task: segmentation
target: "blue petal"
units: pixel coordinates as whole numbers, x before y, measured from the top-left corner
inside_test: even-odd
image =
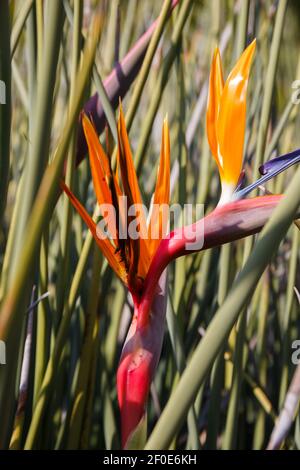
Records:
[[[256,181],[245,188],[240,190],[236,190],[234,194],[232,199],[235,200],[244,198],[247,195],[253,190],[259,186],[265,183],[269,180],[296,163],[300,162],[300,149],[297,150],[270,160],[261,166],[259,169],[260,172],[263,176]]]
[[[277,157],[267,162],[260,166],[259,170],[262,175],[268,174],[270,172],[280,172],[284,170],[290,166],[300,161],[300,149],[298,149],[294,151],[284,155]]]

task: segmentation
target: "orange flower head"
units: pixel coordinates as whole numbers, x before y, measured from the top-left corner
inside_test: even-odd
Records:
[[[120,104],[118,127],[117,170],[114,174],[111,166],[111,162],[100,142],[93,125],[87,116],[83,113],[82,122],[85,136],[88,146],[90,165],[94,189],[105,229],[105,231],[101,222],[97,225],[67,186],[62,182],[62,187],[77,211],[86,223],[98,245],[111,267],[135,297],[139,295],[151,262],[161,240],[167,233],[166,219],[163,215],[163,208],[169,204],[170,184],[170,145],[168,124],[166,118],[163,125],[160,160],[153,200],[153,209],[148,223],[143,209],[141,195],[135,170],[127,132],[122,108]],[[128,228],[131,223],[136,223],[136,230],[140,236],[132,238],[128,234]],[[126,214],[127,207],[134,209],[134,216],[131,210]],[[126,196],[126,207],[124,207],[124,196]],[[114,217],[111,217],[111,209],[114,213]]]
[[[248,79],[253,56],[256,45],[255,39],[245,50],[232,70],[224,84],[221,59],[219,49],[215,50],[212,62],[209,84],[206,123],[208,141],[213,155],[218,166],[222,187],[221,204],[229,201],[236,187],[242,168],[244,137],[246,121],[246,99]]]

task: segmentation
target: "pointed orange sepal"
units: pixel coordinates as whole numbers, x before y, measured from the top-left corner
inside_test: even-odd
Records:
[[[164,209],[169,207],[170,191],[170,141],[168,123],[166,118],[163,125],[160,158],[155,190],[153,200],[152,212],[151,215],[148,228],[148,232],[150,259],[152,258],[162,238],[166,235],[168,227],[168,219]]]
[[[207,105],[206,124],[207,136],[210,147],[213,155],[217,163],[219,170],[221,176],[222,173],[222,166],[219,160],[218,153],[217,130],[217,122],[224,83],[222,68],[222,64],[219,50],[217,47],[214,52],[211,68],[209,83],[208,100]]]
[[[255,39],[245,50],[237,62],[226,81],[221,98],[220,107],[217,123],[218,156],[220,160],[223,170],[221,177],[223,183],[236,185],[240,175],[242,167],[244,139],[246,120],[246,103],[247,87],[251,64],[256,44]]]
[[[124,263],[107,237],[102,233],[100,229],[78,200],[70,190],[65,184],[64,182],[61,182],[61,187],[68,197],[73,206],[87,225],[100,249],[106,258],[111,267],[124,283],[127,285],[127,277],[125,268]]]
[[[85,114],[83,114],[82,121],[83,128],[88,146],[91,171],[93,182],[93,184],[100,210],[108,225],[108,229],[113,236],[114,241],[116,241],[116,233],[115,218],[107,216],[105,208],[108,204],[112,207],[115,206],[111,190],[112,186],[115,188],[117,196],[120,196],[121,191],[115,177],[112,173],[109,160],[103,148],[102,147],[97,134],[92,123]]]
[[[210,147],[214,157],[218,165],[222,186],[227,187],[230,194],[234,189],[239,178],[242,166],[245,126],[246,124],[246,101],[247,87],[251,64],[256,44],[255,39],[245,50],[230,73],[224,85],[223,83],[222,66],[219,50],[216,49],[213,57],[210,76],[208,100],[206,121],[207,125],[207,135]]]
[[[139,188],[136,172],[134,166],[133,160],[126,128],[124,116],[121,103],[120,104],[120,111],[118,123],[118,160],[124,192],[128,199],[128,207],[135,206],[142,208],[142,200]],[[146,219],[143,210],[139,210],[138,216],[140,236],[136,239],[130,238],[130,270],[129,277],[134,277],[138,276],[144,278],[146,275],[149,264],[149,251],[147,245],[147,232]]]

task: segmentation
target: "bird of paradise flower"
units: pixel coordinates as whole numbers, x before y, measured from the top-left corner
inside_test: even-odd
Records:
[[[117,375],[118,398],[121,415],[122,444],[125,448],[144,415],[150,386],[160,354],[164,330],[164,313],[150,315],[152,301],[158,293],[158,283],[165,269],[173,259],[189,253],[185,228],[176,229],[167,235],[161,211],[152,212],[148,225],[143,210],[138,211],[139,231],[145,235],[134,239],[120,237],[117,227],[107,218],[108,231],[113,234],[110,239],[99,232],[99,228],[70,190],[62,183],[63,188],[73,205],[87,225],[111,267],[132,294],[134,305],[134,313],[131,326],[122,353]],[[218,207],[204,218],[204,249],[238,239],[259,231],[282,196],[278,195],[264,196],[247,199],[241,199],[260,184],[299,160],[300,151],[274,159],[274,172],[270,161],[262,170],[263,177],[242,190],[238,190],[238,183],[242,169],[244,138],[246,122],[246,99],[248,79],[256,42],[254,40],[244,51],[224,83],[220,54],[217,48],[213,57],[210,78],[207,111],[207,135],[211,150],[218,167],[222,190]],[[142,199],[134,166],[121,105],[118,124],[117,172],[113,172],[110,161],[100,143],[94,127],[86,115],[81,118],[88,147],[93,184],[100,209],[108,204],[114,207],[127,231],[130,220],[126,219],[120,200],[125,194],[130,205],[142,207]],[[163,124],[160,158],[153,203],[160,208],[169,203],[170,191],[170,141],[167,119]],[[203,227],[203,220],[192,225],[196,240],[200,234],[198,228]],[[151,237],[155,227],[159,237]]]

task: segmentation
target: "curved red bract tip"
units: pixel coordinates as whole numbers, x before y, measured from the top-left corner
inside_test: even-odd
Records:
[[[118,399],[121,417],[122,444],[122,448],[125,448],[129,437],[136,428],[144,415],[152,376],[152,368],[151,366],[152,358],[151,354],[142,349],[138,349],[122,358],[117,373],[117,387]]]

